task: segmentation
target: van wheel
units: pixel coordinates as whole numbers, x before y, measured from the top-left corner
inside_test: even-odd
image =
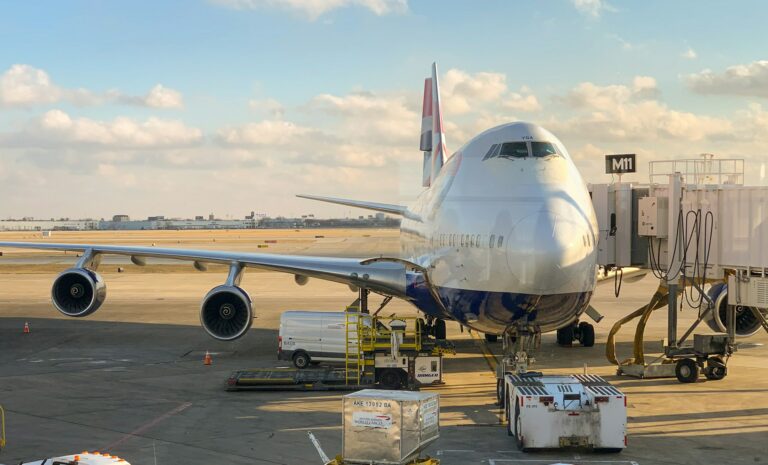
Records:
[[[384,369],[379,378],[379,383],[383,388],[393,390],[398,390],[402,388],[403,383],[402,370],[398,369]]]
[[[309,355],[305,352],[298,352],[293,355],[292,361],[295,367],[302,369],[306,368],[311,364],[311,359]]]

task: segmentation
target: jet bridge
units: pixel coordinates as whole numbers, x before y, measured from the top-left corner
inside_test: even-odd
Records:
[[[768,186],[744,186],[744,160],[705,158],[700,159],[650,162],[650,184],[615,183],[590,185],[590,190],[599,225],[598,262],[604,272],[615,271],[617,298],[623,267],[639,267],[647,269],[659,280],[659,286],[649,303],[619,320],[610,331],[606,347],[607,359],[618,366],[618,373],[645,378],[675,376],[682,382],[695,382],[701,370],[708,379],[721,379],[727,375],[726,361],[736,349],[736,338],[750,336],[763,329],[768,330]],[[651,363],[646,363],[643,347],[644,328],[652,312],[665,306],[668,310],[668,333],[663,356]],[[632,358],[619,361],[615,349],[615,337],[622,326],[637,318]],[[685,303],[699,313],[695,322],[679,339],[677,316]],[[705,322],[716,335],[693,334],[700,322]],[[685,344],[692,334],[694,344]]]

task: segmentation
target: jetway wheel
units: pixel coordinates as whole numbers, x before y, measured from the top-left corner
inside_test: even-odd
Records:
[[[699,367],[695,360],[686,358],[677,361],[675,368],[675,373],[679,382],[684,383],[693,383],[697,381],[699,374]]]
[[[727,368],[722,360],[718,357],[710,357],[707,361],[707,366],[704,370],[704,376],[709,380],[721,380],[726,377],[727,373]]]

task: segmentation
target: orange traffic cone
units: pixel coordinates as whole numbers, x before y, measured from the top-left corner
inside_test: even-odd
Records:
[[[204,365],[212,365],[212,357],[208,350],[206,353],[204,357]]]
[[[30,327],[28,322],[25,322],[23,330],[24,335],[25,334],[29,334],[30,332]]]

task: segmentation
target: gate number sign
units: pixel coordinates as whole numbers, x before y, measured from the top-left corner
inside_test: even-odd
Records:
[[[610,155],[605,155],[605,166],[606,174],[613,174],[632,173],[636,172],[636,154],[614,154]]]

